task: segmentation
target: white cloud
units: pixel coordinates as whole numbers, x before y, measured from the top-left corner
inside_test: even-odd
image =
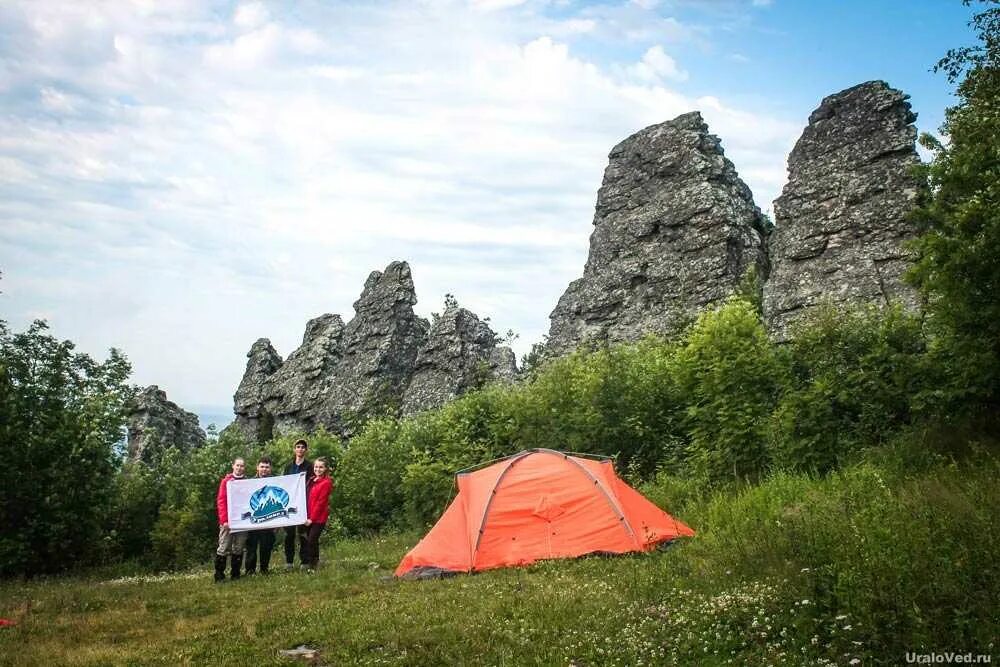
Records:
[[[647,50],[640,61],[630,68],[630,72],[640,80],[648,82],[658,82],[664,79],[679,81],[685,81],[688,77],[688,73],[678,67],[673,58],[666,54],[661,46],[657,45]]]
[[[592,19],[585,19],[575,18],[559,22],[556,26],[555,33],[563,35],[584,34],[593,32],[597,28],[598,22]]]
[[[469,0],[469,5],[475,10],[487,12],[500,10],[518,6],[523,4],[528,0]]]
[[[45,87],[40,90],[42,107],[47,110],[58,113],[71,114],[75,112],[77,108],[78,100],[75,96],[51,87]]]
[[[255,29],[261,27],[269,21],[270,17],[270,13],[262,2],[250,2],[238,6],[234,14],[233,19],[234,24],[241,28],[250,29]]]

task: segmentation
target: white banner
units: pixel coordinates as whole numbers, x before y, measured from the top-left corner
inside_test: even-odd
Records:
[[[231,533],[304,524],[307,518],[305,483],[305,472],[299,474],[259,478],[231,479],[227,485],[228,521]]]

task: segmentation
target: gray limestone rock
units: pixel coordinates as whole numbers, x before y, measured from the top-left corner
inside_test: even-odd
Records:
[[[343,436],[350,436],[358,423],[372,415],[410,413],[439,405],[490,378],[512,380],[517,374],[512,350],[497,346],[497,335],[470,311],[450,306],[429,333],[429,324],[412,312],[416,299],[410,268],[406,262],[393,262],[382,272],[372,271],[355,306],[355,317],[345,325],[339,315],[326,314],[309,321],[301,345],[283,362],[266,338],[258,340],[249,351],[246,372],[234,397],[235,422],[230,426],[252,442],[262,442],[280,434],[311,431],[320,426]]]
[[[492,380],[513,381],[517,372],[514,353],[509,347],[498,346],[498,337],[488,325],[469,310],[450,303],[431,327],[427,341],[419,352],[411,381],[403,399],[402,412],[406,415],[437,407],[468,391],[479,387]]]
[[[153,462],[164,448],[173,446],[183,451],[187,451],[202,446],[206,440],[206,434],[200,427],[197,415],[182,409],[176,404],[168,399],[165,392],[155,385],[150,385],[138,393],[129,408],[127,419],[127,444],[129,457],[136,461]]]
[[[552,312],[547,354],[566,353],[581,344],[637,340],[647,333],[672,334],[694,318],[700,310],[731,295],[751,266],[763,277],[767,274],[765,221],[731,162],[725,157],[719,139],[710,133],[699,112],[692,112],[633,134],[613,149],[598,194],[589,254],[582,277],[572,282]]]
[[[253,345],[247,355],[248,361],[244,376],[234,396],[234,406],[235,420],[225,430],[234,429],[252,442],[257,441],[265,434],[265,441],[273,431],[273,417],[265,408],[267,397],[265,393],[269,386],[268,381],[281,366],[283,361],[267,338],[260,338]]]
[[[248,355],[247,369],[234,398],[235,421],[233,427],[251,441],[262,442],[276,435],[294,432],[309,432],[321,425],[333,432],[348,436],[357,421],[376,413],[397,411],[410,380],[418,350],[427,338],[428,323],[414,314],[415,292],[409,267],[405,262],[394,262],[383,271],[370,273],[360,298],[354,303],[355,316],[346,326],[339,315],[325,314],[308,322],[301,345],[283,362],[266,339],[258,339]]]
[[[916,235],[915,226],[906,217],[915,205],[917,186],[911,169],[920,162],[915,149],[916,130],[908,96],[880,81],[870,81],[826,97],[809,118],[809,122],[788,160],[789,179],[775,205],[775,229],[769,242],[771,273],[764,287],[764,310],[769,329],[779,341],[788,338],[790,326],[813,306],[828,300],[836,304],[901,302],[913,308],[918,307],[917,294],[900,280],[910,260],[903,243]]]
[[[374,414],[397,412],[404,392],[411,378],[418,351],[426,340],[429,326],[427,321],[415,315],[412,307],[417,301],[409,265],[405,262],[393,262],[382,272],[372,272],[366,282],[362,295],[354,305],[356,314],[343,331],[343,353],[332,373],[326,378],[316,420],[330,429],[349,435],[353,424]]]

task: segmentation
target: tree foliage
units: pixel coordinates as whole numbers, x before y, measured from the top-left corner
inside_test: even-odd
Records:
[[[111,502],[111,484],[124,434],[125,405],[134,392],[126,383],[131,367],[123,355],[113,348],[107,360],[101,364],[87,355],[74,352],[74,344],[49,336],[46,323],[37,320],[24,333],[11,334],[5,324],[0,321],[0,456],[8,471],[0,491],[0,575],[44,573],[92,561],[99,557],[105,521]]]
[[[995,407],[1000,395],[1000,210],[1000,7],[993,6],[975,15],[971,23],[981,42],[977,45],[950,50],[934,69],[944,72],[952,82],[960,82],[957,89],[959,103],[948,110],[941,131],[948,138],[945,144],[926,134],[921,142],[934,152],[934,161],[923,169],[926,184],[916,216],[925,231],[915,244],[920,257],[911,275],[928,302],[931,322],[938,330],[940,363],[950,369],[947,379],[950,392],[947,409]],[[985,0],[986,4],[997,5],[999,0]]]

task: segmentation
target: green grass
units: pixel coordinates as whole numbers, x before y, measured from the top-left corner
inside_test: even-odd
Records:
[[[0,629],[0,665],[191,664],[294,665],[277,651],[305,644],[320,650],[319,664],[468,665],[550,665],[901,664],[906,650],[994,652],[993,640],[1000,635],[1000,574],[994,553],[1000,533],[1000,493],[996,460],[986,455],[973,466],[934,462],[919,473],[893,474],[890,466],[867,461],[825,478],[779,474],[754,487],[701,496],[666,478],[646,490],[660,502],[678,493],[686,499],[672,504],[700,533],[661,552],[623,557],[555,561],[435,581],[396,581],[389,575],[418,535],[406,534],[325,544],[323,566],[316,574],[280,573],[215,586],[208,568],[166,575],[109,577],[108,573],[0,584],[0,616],[17,620],[14,628]]]

